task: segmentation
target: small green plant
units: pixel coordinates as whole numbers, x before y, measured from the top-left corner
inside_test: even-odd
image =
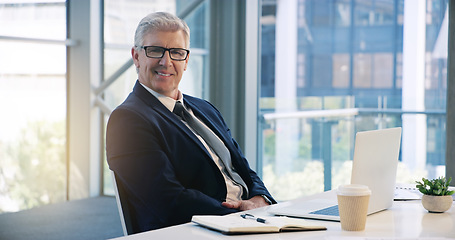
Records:
[[[452,180],[451,176],[447,181],[444,177],[440,177],[436,179],[429,180],[425,178],[422,178],[422,181],[416,181],[417,185],[416,186],[422,194],[427,195],[439,196],[452,195],[455,191],[449,191],[449,184]]]

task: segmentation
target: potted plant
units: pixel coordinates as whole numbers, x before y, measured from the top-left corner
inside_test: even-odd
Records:
[[[446,211],[452,206],[453,200],[452,195],[455,191],[449,190],[449,184],[453,178],[449,178],[447,181],[444,177],[438,177],[440,178],[429,180],[423,177],[421,182],[416,180],[416,188],[423,194],[422,199],[422,204],[426,210],[432,213],[441,213]]]

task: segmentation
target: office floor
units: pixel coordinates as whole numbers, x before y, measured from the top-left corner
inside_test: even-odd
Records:
[[[70,240],[78,240],[82,239],[87,240],[97,240],[113,238],[123,236],[122,229],[116,203],[115,197],[110,197],[105,196],[54,204],[14,213],[8,213],[0,214],[0,239],[17,240],[21,239],[46,240],[61,239]]]

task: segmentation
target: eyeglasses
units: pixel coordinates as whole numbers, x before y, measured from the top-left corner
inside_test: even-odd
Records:
[[[190,51],[186,49],[180,48],[165,48],[157,46],[143,46],[139,47],[145,49],[145,55],[150,58],[161,58],[163,57],[165,52],[169,50],[170,57],[172,60],[181,61],[186,60]]]

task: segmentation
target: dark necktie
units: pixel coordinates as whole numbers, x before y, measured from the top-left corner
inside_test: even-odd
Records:
[[[204,126],[188,112],[180,101],[177,101],[174,108],[173,113],[180,117],[196,132],[200,135],[222,161],[227,172],[231,179],[242,186],[248,194],[248,189],[245,183],[238,173],[233,170],[233,168],[229,151],[220,140],[216,137],[214,133]]]

